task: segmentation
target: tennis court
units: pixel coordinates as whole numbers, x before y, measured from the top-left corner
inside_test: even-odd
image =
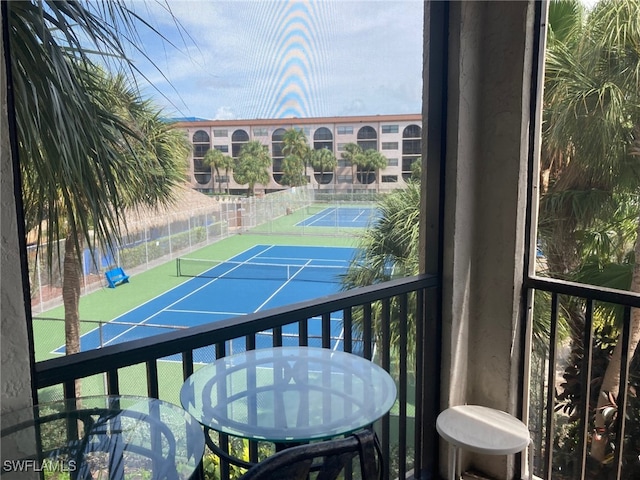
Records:
[[[296,226],[311,227],[309,226],[320,227],[336,227],[359,228],[364,228],[370,225],[379,215],[379,211],[374,207],[368,207],[361,206],[357,207],[335,207],[327,208],[296,224]]]
[[[355,252],[354,248],[342,247],[271,245],[256,245],[228,260],[218,262],[207,259],[183,258],[176,260],[176,274],[190,278],[176,287],[114,319],[127,325],[106,323],[99,329],[95,329],[81,336],[81,349],[86,350],[167,332],[167,326],[186,328],[310,299],[340,291],[340,276],[345,273]],[[310,319],[308,327],[310,346],[321,346],[321,319]],[[332,347],[339,347],[342,336],[342,317],[331,318]],[[297,326],[283,327],[283,345],[298,345]],[[256,347],[272,345],[271,331],[256,335]],[[213,351],[194,351],[194,361],[203,363],[212,360]],[[228,352],[245,351],[244,339],[238,339],[228,345]],[[64,347],[59,347],[54,353],[64,354]]]

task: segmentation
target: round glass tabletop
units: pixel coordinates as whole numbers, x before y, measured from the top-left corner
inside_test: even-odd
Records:
[[[370,425],[389,411],[396,400],[396,386],[389,374],[374,363],[352,354],[320,348],[298,347],[279,347],[255,350],[224,357],[197,370],[182,386],[180,398],[184,408],[204,425],[217,431],[235,436],[278,443],[297,442],[329,438],[349,433]]]
[[[201,425],[179,406],[151,398],[128,396],[96,396],[48,403],[2,415],[1,435],[2,447],[2,475],[8,478],[24,478],[26,471],[39,472],[64,473],[79,479],[110,479],[137,478],[160,479],[189,479],[201,461],[204,450],[204,437]]]

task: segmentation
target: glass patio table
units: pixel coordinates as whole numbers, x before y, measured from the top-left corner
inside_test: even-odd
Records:
[[[278,347],[253,350],[224,357],[197,370],[183,384],[180,396],[182,406],[208,429],[234,436],[259,441],[268,441],[279,445],[329,439],[356,431],[372,424],[390,410],[396,400],[396,386],[390,375],[376,364],[356,355],[328,349],[304,347]],[[213,443],[207,434],[206,442],[211,448]]]
[[[131,396],[94,396],[48,403],[2,415],[1,437],[2,445],[2,476],[8,478],[38,478],[42,474],[51,474],[73,479],[108,479],[141,478],[157,480],[187,479],[192,477],[200,463],[204,452],[204,438],[202,426],[180,407],[157,399]]]

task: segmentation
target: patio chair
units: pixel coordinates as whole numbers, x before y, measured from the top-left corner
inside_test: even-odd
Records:
[[[325,441],[292,447],[279,452],[254,466],[243,475],[239,480],[305,480],[312,477],[318,480],[335,480],[346,469],[353,465],[353,459],[358,456],[360,476],[354,471],[353,479],[360,478],[364,480],[372,480],[381,478],[382,468],[382,459],[375,434],[368,429],[337,440]],[[308,476],[315,471],[314,476]]]

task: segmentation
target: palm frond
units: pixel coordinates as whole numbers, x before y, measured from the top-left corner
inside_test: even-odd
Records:
[[[104,88],[105,74],[97,66],[97,60],[126,61],[123,40],[136,38],[136,16],[120,1],[90,2],[60,1],[34,2],[9,2],[10,41],[19,143],[27,226],[38,230],[38,241],[45,239],[51,256],[55,244],[69,232],[77,239],[83,238],[88,245],[99,242],[111,247],[124,221],[121,206],[134,198],[146,202],[160,199],[177,180],[173,167],[154,156],[143,156],[141,146],[148,131],[142,131],[136,123],[140,119],[136,109],[150,109],[122,83],[122,78],[116,78],[111,86],[117,93]],[[140,182],[141,175],[153,177],[158,168],[168,175],[168,182]],[[131,195],[134,187],[138,193],[143,189],[142,195]]]

